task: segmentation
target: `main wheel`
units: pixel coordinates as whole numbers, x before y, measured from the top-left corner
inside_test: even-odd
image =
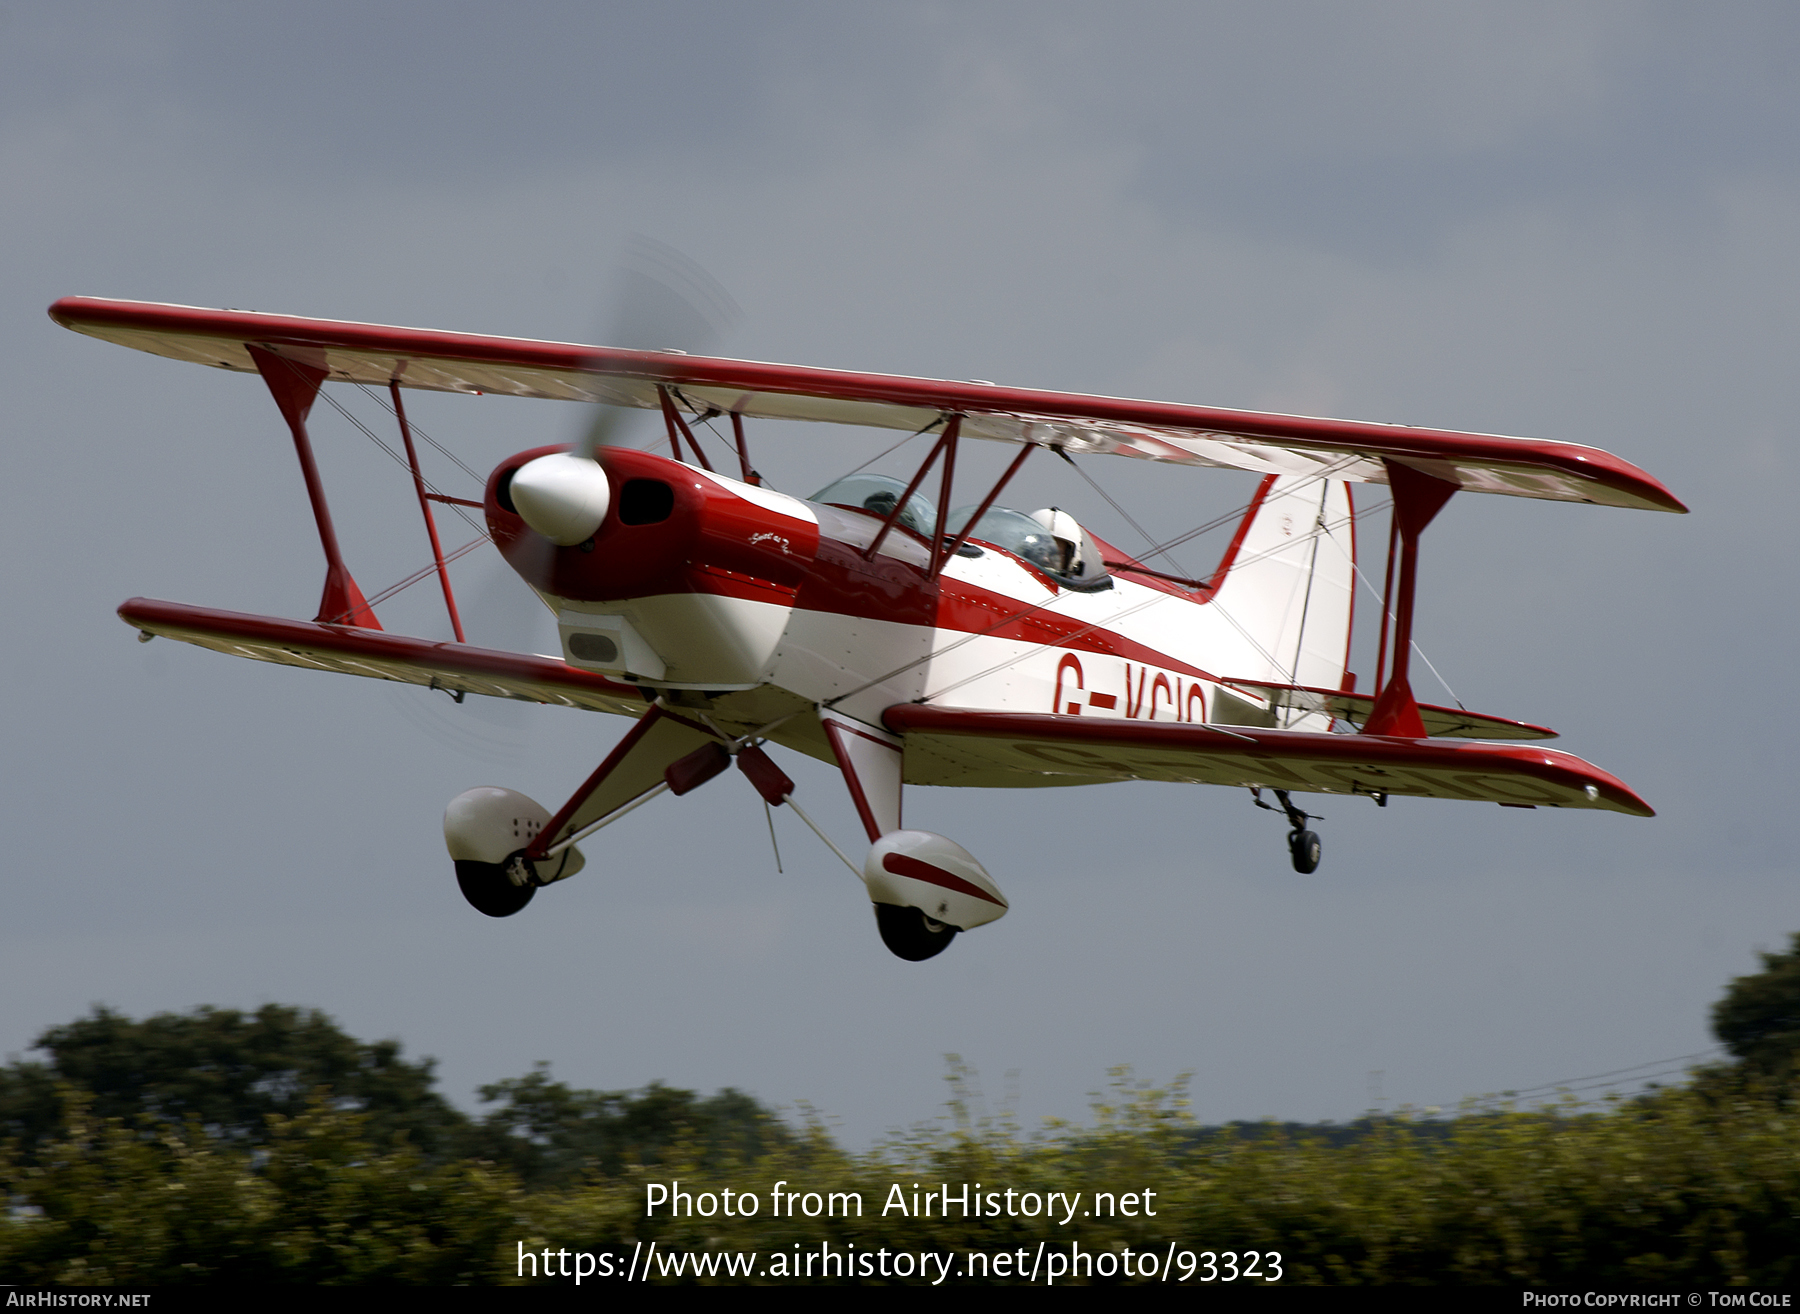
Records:
[[[1309,830],[1301,830],[1292,833],[1289,838],[1290,849],[1293,867],[1298,873],[1309,874],[1318,869],[1322,854],[1321,844],[1318,836]]]
[[[505,917],[515,914],[530,902],[537,889],[532,885],[515,885],[506,874],[505,864],[486,863],[472,860],[455,860],[455,866],[458,883],[464,897],[476,910],[490,917]]]
[[[890,951],[900,958],[910,961],[921,961],[934,957],[945,949],[957,934],[957,928],[929,919],[917,908],[881,903],[875,903],[874,908],[881,938]]]

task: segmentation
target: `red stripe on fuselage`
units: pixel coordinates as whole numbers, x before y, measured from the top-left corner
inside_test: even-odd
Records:
[[[555,596],[584,601],[621,601],[685,593],[700,593],[781,605],[818,613],[908,625],[1121,658],[1197,678],[1216,679],[1209,673],[1096,623],[1056,614],[1053,601],[1035,603],[942,574],[932,579],[921,566],[880,552],[866,560],[860,548],[749,500],[667,458],[630,450],[609,450],[600,457],[616,487],[613,505],[589,549],[553,546],[498,503],[499,476],[550,447],[512,457],[491,476],[486,501],[490,528],[507,559],[534,586]],[[618,491],[628,479],[653,479],[669,484],[673,503],[667,519],[645,525],[621,524]],[[992,544],[981,547],[1018,565],[1024,576],[1055,590],[1048,577]],[[1204,598],[1168,589],[1170,596],[1194,606]],[[897,525],[891,534],[918,538]]]
[[[931,627],[941,630],[1117,657],[1209,680],[1216,678],[1206,671],[1122,635],[1101,623],[1066,616],[1053,611],[1054,601],[1037,604],[944,574],[929,582],[918,568],[887,557],[865,562],[855,547],[821,536],[812,576],[802,585],[795,604],[799,610]],[[1010,557],[1004,550],[983,543],[982,550]],[[1186,597],[1179,599],[1191,605],[1199,600]]]

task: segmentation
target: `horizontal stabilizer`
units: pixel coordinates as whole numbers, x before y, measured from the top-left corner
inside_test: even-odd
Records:
[[[1277,725],[1280,712],[1287,710],[1328,714],[1362,728],[1377,700],[1372,696],[1305,687],[1228,679],[1222,683],[1229,689],[1252,695],[1249,705],[1256,711],[1246,716],[1266,715],[1266,721],[1248,720],[1249,724]],[[1435,738],[1455,738],[1512,741],[1558,738],[1556,731],[1527,723],[1484,714],[1470,713],[1463,709],[1421,704],[1418,708],[1428,736]]]
[[[1510,806],[1590,808],[1650,817],[1654,811],[1623,782],[1573,755],[1534,746],[1407,739],[1286,730],[981,711],[902,703],[884,713],[886,727],[903,737],[906,782],[941,785],[1032,786],[1138,779],[1339,794],[1419,796],[1493,802]]]
[[[643,697],[635,688],[569,666],[559,659],[423,639],[367,629],[225,611],[135,597],[118,608],[121,619],[146,634],[161,635],[228,654],[304,668],[399,681],[448,691],[576,707],[636,717],[646,709]]]

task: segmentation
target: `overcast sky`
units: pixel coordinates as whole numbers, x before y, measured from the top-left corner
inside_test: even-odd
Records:
[[[575,1085],[740,1087],[788,1109],[810,1102],[855,1145],[939,1111],[946,1053],[977,1067],[992,1110],[1078,1118],[1114,1064],[1162,1082],[1188,1072],[1199,1118],[1349,1118],[1373,1104],[1431,1106],[1704,1050],[1711,1001],[1800,925],[1792,846],[1796,351],[1800,13],[1790,4],[1033,4],[13,4],[0,13],[0,392],[5,410],[6,915],[0,921],[0,1054],[101,1002],[127,1012],[294,1002],[436,1058],[452,1099],[544,1060]],[[755,796],[734,777],[643,809],[585,846],[588,870],[504,922],[465,907],[440,840],[444,803],[472,784],[507,784],[556,807],[627,723],[243,662],[165,641],[141,647],[112,612],[133,594],[308,618],[323,569],[290,442],[259,380],[176,364],[65,333],[43,316],[55,297],[80,293],[549,338],[604,337],[620,251],[635,233],[669,244],[709,271],[743,308],[722,354],[1547,437],[1602,446],[1647,468],[1693,508],[1685,517],[1476,496],[1456,497],[1426,535],[1418,640],[1470,708],[1556,726],[1564,747],[1623,777],[1661,813],[1654,820],[1428,801],[1321,801],[1325,865],[1305,878],[1288,868],[1280,823],[1237,791],[1147,784],[1068,791],[910,791],[907,816],[976,852],[1012,900],[1011,913],[921,965],[882,949],[861,890],[790,817],[777,873]],[[325,405],[314,432],[351,567],[371,594],[429,559],[405,477]],[[514,450],[569,438],[577,416],[553,403],[420,396],[417,421],[481,472]],[[1117,461],[1090,470],[1157,536],[1168,537],[1244,500],[1248,476]],[[475,642],[540,651],[555,640],[523,586],[487,551],[456,567]],[[760,463],[783,489],[810,494],[888,440],[771,424],[752,431]],[[1127,549],[1140,542],[1087,487],[1043,466],[1010,501],[1058,501]],[[859,831],[835,775],[787,755],[813,811],[847,842]],[[447,635],[428,584],[381,610],[388,629]],[[1189,553],[1202,571],[1224,546],[1215,535]]]

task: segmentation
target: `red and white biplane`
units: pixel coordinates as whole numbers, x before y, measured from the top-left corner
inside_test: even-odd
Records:
[[[956,842],[905,824],[905,785],[1020,787],[1154,780],[1240,787],[1287,818],[1293,866],[1313,871],[1321,849],[1292,793],[1404,795],[1653,814],[1625,784],[1581,759],[1529,743],[1552,735],[1533,725],[1415,702],[1408,676],[1420,534],[1456,490],[1679,512],[1684,506],[1644,471],[1603,451],[1572,444],[732,360],[133,302],[68,297],[49,312],[68,329],[159,355],[262,376],[292,434],[324,550],[327,578],[316,618],[305,622],[134,597],[119,612],[137,630],[259,660],[618,714],[636,723],[554,813],[510,789],[474,788],[449,804],[444,833],[463,894],[482,913],[506,917],[583,865],[576,843],[663,791],[683,795],[735,765],[770,806],[790,805],[828,843],[763,745],[778,744],[838,767],[871,846],[860,864],[830,845],[864,882],[885,944],[903,959],[924,959],[1008,909],[994,878]],[[563,654],[549,658],[464,644],[431,506],[451,502],[421,476],[401,393],[408,388],[569,400],[660,411],[672,454],[591,443],[521,452],[499,463],[478,506],[503,557],[557,614]],[[306,424],[321,385],[339,380],[388,390],[457,642],[384,633],[341,557]],[[1100,452],[1264,476],[1215,572],[1203,580],[1161,574],[1101,540],[1058,507],[1021,512],[1000,503],[1012,475],[1040,447],[1064,458]],[[931,450],[909,480],[854,473],[803,499],[765,486],[748,457],[745,419],[829,421],[927,435]],[[1376,681],[1362,694],[1348,668],[1356,567],[1351,483],[1388,484],[1393,500]],[[1000,480],[952,512],[958,445],[975,438],[1018,445]],[[737,468],[714,470],[694,433],[701,421],[728,424]]]

